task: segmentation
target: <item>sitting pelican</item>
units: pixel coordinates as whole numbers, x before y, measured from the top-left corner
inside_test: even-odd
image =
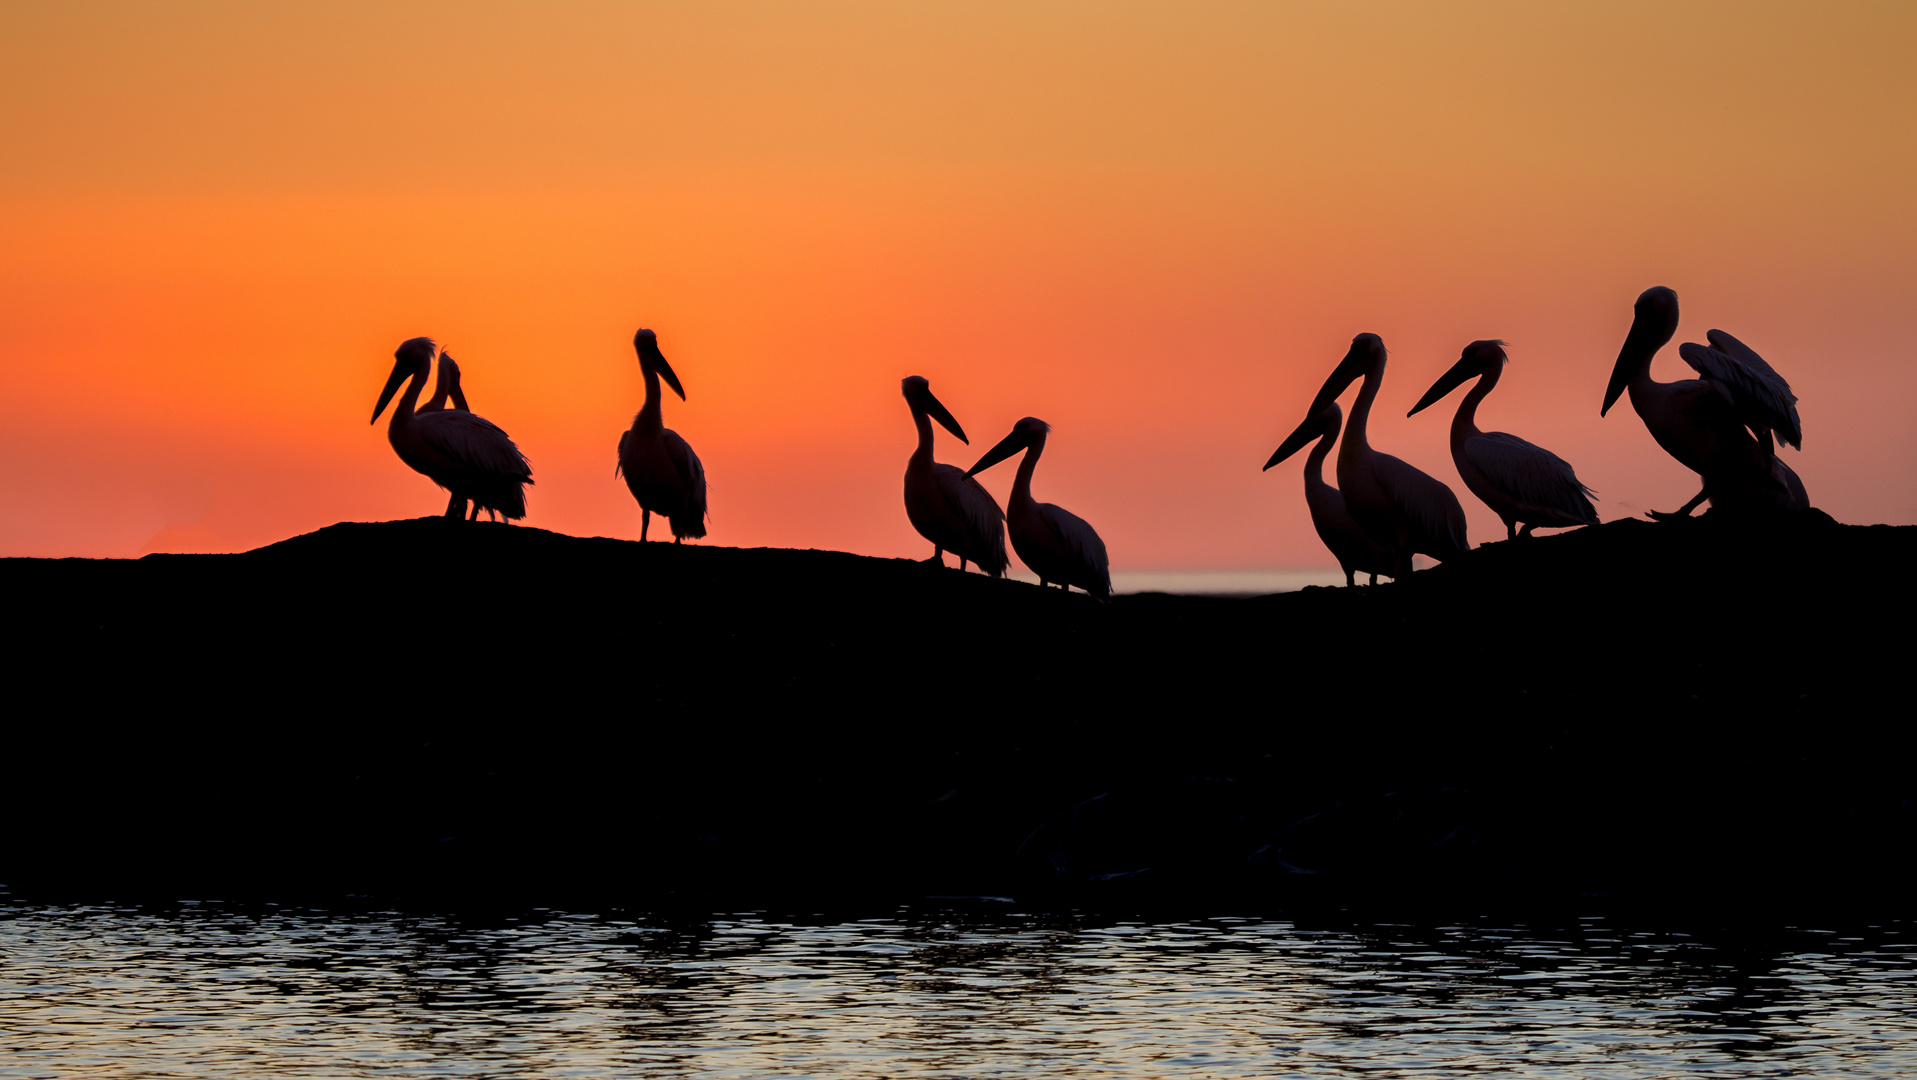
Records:
[[[1454,464],[1468,489],[1496,512],[1507,526],[1507,539],[1530,535],[1535,527],[1560,528],[1600,523],[1589,496],[1592,492],[1576,478],[1572,466],[1554,454],[1519,437],[1501,432],[1484,433],[1474,424],[1477,407],[1495,388],[1508,358],[1503,341],[1483,340],[1467,344],[1459,361],[1443,374],[1406,416],[1413,415],[1437,402],[1468,379],[1478,378],[1477,384],[1462,400],[1451,425],[1450,444]]]
[[[1007,563],[1002,511],[984,487],[957,467],[933,462],[932,418],[962,441],[970,444],[958,423],[930,391],[928,381],[919,375],[902,379],[902,392],[912,413],[918,437],[917,447],[908,462],[903,485],[907,516],[916,530],[936,547],[930,561],[943,565],[943,551],[950,550],[961,557],[961,572],[969,559],[991,577],[1003,576]]]
[[[1338,560],[1347,578],[1347,587],[1355,585],[1355,572],[1370,574],[1370,583],[1375,585],[1379,574],[1389,575],[1394,568],[1390,555],[1370,539],[1352,518],[1338,489],[1324,482],[1321,465],[1339,436],[1343,414],[1334,399],[1298,429],[1265,467],[1269,468],[1296,452],[1298,447],[1316,436],[1317,442],[1308,454],[1304,472],[1305,498],[1314,527],[1322,541]]]
[[[1049,433],[1049,425],[1033,416],[1020,419],[1011,432],[964,474],[970,478],[1024,449],[1008,504],[1007,524],[1012,546],[1019,557],[1040,579],[1041,588],[1054,581],[1067,591],[1074,584],[1100,599],[1109,599],[1111,591],[1108,557],[1103,541],[1086,521],[1054,504],[1036,502],[1031,495],[1031,481]]]
[[[1712,346],[1684,344],[1679,354],[1702,378],[1664,383],[1650,378],[1651,359],[1674,335],[1680,317],[1676,292],[1661,286],[1645,290],[1635,301],[1633,323],[1614,367],[1601,410],[1603,416],[1627,388],[1633,406],[1658,444],[1703,479],[1700,492],[1675,513],[1649,513],[1656,520],[1687,516],[1707,497],[1716,506],[1740,509],[1808,508],[1809,501],[1801,482],[1775,455],[1773,437],[1801,447],[1801,429],[1790,387],[1758,355],[1729,334],[1713,330],[1707,336]]]
[[[644,378],[645,400],[629,431],[620,436],[615,474],[623,473],[627,486],[642,509],[642,543],[646,540],[651,515],[656,512],[667,518],[676,543],[706,536],[707,485],[701,460],[682,437],[662,425],[660,378],[684,401],[684,388],[657,346],[656,334],[650,329],[639,329],[633,342]]]
[[[1461,505],[1447,486],[1395,457],[1371,449],[1367,440],[1368,415],[1382,382],[1388,354],[1376,333],[1357,334],[1348,351],[1318,393],[1301,424],[1267,462],[1267,469],[1288,458],[1322,429],[1319,414],[1359,377],[1364,378],[1338,451],[1336,473],[1341,494],[1353,520],[1388,555],[1391,577],[1401,581],[1411,573],[1414,552],[1443,560],[1457,557],[1468,549],[1466,522]]]
[[[419,337],[404,342],[395,353],[395,366],[378,400],[372,422],[384,411],[403,381],[410,379],[389,423],[389,441],[402,461],[452,493],[445,517],[464,518],[467,499],[474,503],[474,517],[481,506],[499,511],[509,520],[525,517],[524,486],[533,483],[527,459],[502,429],[469,411],[442,409],[415,413],[415,406],[432,363],[435,346],[431,338]]]

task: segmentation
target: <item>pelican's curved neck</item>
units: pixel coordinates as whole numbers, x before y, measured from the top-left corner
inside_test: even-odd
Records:
[[[641,367],[644,380],[645,398],[641,409],[636,416],[634,425],[635,429],[656,429],[662,427],[661,390],[661,381],[656,371],[649,365],[642,362]]]
[[[1328,486],[1323,478],[1323,464],[1339,434],[1337,428],[1326,431],[1308,453],[1304,473],[1305,484],[1308,491],[1315,486]]]
[[[389,434],[409,429],[417,404],[419,396],[424,387],[430,363],[418,365],[415,370],[402,394],[389,423]]]
[[[913,405],[912,414],[917,434],[918,442],[911,459],[912,465],[929,467],[933,460],[933,436],[932,425],[928,412]]]
[[[1451,438],[1454,443],[1468,437],[1481,433],[1475,422],[1476,411],[1480,403],[1495,387],[1501,374],[1501,365],[1494,364],[1479,376],[1475,385],[1463,398],[1454,417],[1451,427]]]
[[[1344,428],[1344,438],[1339,450],[1340,460],[1355,459],[1369,450],[1367,437],[1368,415],[1381,386],[1385,361],[1381,355],[1367,371],[1359,393],[1352,407],[1349,419]]]
[[[1030,503],[1034,501],[1031,492],[1031,485],[1037,462],[1042,454],[1045,446],[1045,440],[1042,436],[1028,445],[1019,465],[1009,500],[1014,503]]]

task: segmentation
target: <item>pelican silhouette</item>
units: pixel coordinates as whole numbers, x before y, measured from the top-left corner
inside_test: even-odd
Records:
[[[389,423],[388,439],[402,461],[452,493],[445,516],[462,519],[468,499],[474,504],[474,517],[481,506],[496,510],[509,520],[525,517],[524,486],[533,483],[528,461],[503,429],[467,410],[449,409],[415,412],[415,406],[432,364],[435,345],[429,337],[409,339],[396,350],[394,368],[378,400],[371,422],[376,422],[404,381],[406,388]]]
[[[1476,407],[1495,389],[1508,358],[1503,341],[1481,340],[1467,344],[1459,360],[1441,376],[1409,412],[1409,417],[1436,403],[1466,381],[1476,377],[1477,385],[1463,397],[1450,428],[1450,446],[1454,463],[1467,488],[1494,511],[1507,526],[1507,539],[1530,535],[1535,527],[1559,528],[1600,523],[1589,497],[1591,491],[1576,478],[1573,468],[1557,455],[1516,436],[1501,432],[1482,432],[1475,424]]]
[[[1382,383],[1388,353],[1377,334],[1359,333],[1308,409],[1306,418],[1265,464],[1268,469],[1289,457],[1322,432],[1320,413],[1357,379],[1364,379],[1339,446],[1336,468],[1339,490],[1351,517],[1369,538],[1389,556],[1391,577],[1402,581],[1411,571],[1414,552],[1443,560],[1456,557],[1468,549],[1466,522],[1461,505],[1447,486],[1396,457],[1373,450],[1367,442],[1367,418]]]
[[[1389,553],[1371,539],[1351,516],[1338,489],[1325,482],[1322,472],[1323,462],[1339,435],[1342,424],[1342,411],[1335,400],[1328,403],[1299,429],[1306,441],[1315,436],[1317,441],[1308,454],[1303,472],[1306,502],[1314,527],[1322,541],[1338,560],[1350,586],[1355,585],[1355,573],[1362,572],[1370,574],[1370,583],[1375,585],[1379,574],[1390,575],[1395,568]],[[1284,450],[1265,466],[1267,470],[1296,451],[1294,447]],[[1295,431],[1293,439],[1302,437]]]
[[[645,400],[629,431],[622,434],[619,444],[615,474],[622,474],[631,493],[642,509],[642,543],[647,536],[651,514],[657,513],[667,518],[676,543],[706,536],[707,488],[702,462],[686,441],[673,431],[662,426],[660,379],[684,400],[686,396],[678,378],[659,349],[654,331],[642,328],[635,333],[634,344],[644,379]]]
[[[439,365],[435,381],[435,389],[432,398],[417,409],[416,414],[438,411],[446,408],[449,395],[454,407],[462,411],[471,411],[460,386],[460,369],[449,353],[442,351],[439,356]]]
[[[918,437],[917,447],[908,462],[904,480],[904,498],[908,518],[919,533],[936,547],[930,561],[943,565],[943,551],[950,550],[961,557],[961,571],[969,560],[990,576],[1002,576],[1006,567],[1004,513],[979,482],[954,466],[934,463],[932,418],[962,442],[969,442],[959,424],[930,391],[928,381],[919,375],[902,379],[902,393],[912,413]]]
[[[1109,599],[1111,591],[1109,565],[1105,544],[1088,522],[1054,504],[1036,502],[1031,494],[1031,480],[1050,431],[1048,423],[1030,416],[1019,420],[1010,433],[976,462],[964,475],[970,478],[1024,449],[1008,504],[1007,521],[1012,547],[1022,561],[1039,576],[1041,588],[1054,581],[1067,590],[1074,584],[1100,599]]]
[[[1707,334],[1710,346],[1687,343],[1680,347],[1680,357],[1702,377],[1665,383],[1650,378],[1652,357],[1673,337],[1679,321],[1678,297],[1672,289],[1660,286],[1645,290],[1635,301],[1633,323],[1615,364],[1600,412],[1604,416],[1627,389],[1632,405],[1659,446],[1703,479],[1700,492],[1675,513],[1649,512],[1657,520],[1687,516],[1707,498],[1716,506],[1739,510],[1809,507],[1801,480],[1776,456],[1774,438],[1801,448],[1801,428],[1790,386],[1752,350],[1730,335],[1714,329]]]

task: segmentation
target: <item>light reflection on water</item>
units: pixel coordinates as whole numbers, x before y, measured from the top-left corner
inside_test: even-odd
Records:
[[[1006,918],[986,923],[925,914],[807,926],[746,915],[687,924],[544,912],[482,922],[406,915],[187,907],[164,914],[117,908],[0,906],[0,1077],[815,1076],[848,1077],[1344,1076],[1731,1077],[1917,1076],[1917,945],[1901,923],[1848,936],[1797,930],[1742,948],[1678,934],[1627,931],[1598,919],[1548,931],[1464,926],[1323,931],[1278,921],[1220,919],[1173,925]]]

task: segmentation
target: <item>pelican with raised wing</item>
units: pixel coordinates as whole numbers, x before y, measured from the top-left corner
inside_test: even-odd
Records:
[[[1456,496],[1442,483],[1393,456],[1372,449],[1368,442],[1368,416],[1382,383],[1388,353],[1377,334],[1359,333],[1308,409],[1306,418],[1265,464],[1268,470],[1320,435],[1323,422],[1319,414],[1356,380],[1364,379],[1338,449],[1336,472],[1340,492],[1354,522],[1389,557],[1391,577],[1401,581],[1411,573],[1413,554],[1425,554],[1441,560],[1454,558],[1468,550],[1466,519]]]
[[[1481,431],[1474,422],[1478,406],[1496,387],[1508,358],[1503,341],[1481,340],[1467,344],[1459,360],[1443,374],[1408,413],[1410,417],[1435,403],[1473,377],[1478,382],[1462,399],[1450,429],[1450,448],[1455,466],[1468,489],[1493,510],[1507,526],[1507,539],[1530,535],[1535,527],[1561,528],[1600,523],[1587,488],[1577,478],[1571,465],[1551,452],[1511,434]]]
[[[1744,510],[1807,508],[1810,503],[1800,480],[1775,454],[1776,439],[1801,447],[1801,428],[1790,386],[1753,351],[1729,335],[1713,329],[1707,336],[1711,346],[1688,343],[1680,347],[1680,356],[1702,377],[1665,383],[1650,377],[1652,358],[1674,335],[1680,317],[1676,292],[1661,286],[1645,290],[1635,302],[1633,322],[1615,365],[1600,411],[1603,416],[1628,389],[1633,407],[1658,445],[1703,479],[1700,492],[1675,513],[1650,512],[1655,519],[1687,516],[1707,498],[1717,507]]]
[[[389,423],[388,439],[402,461],[452,493],[445,517],[464,518],[467,500],[472,501],[474,518],[481,507],[497,510],[509,520],[525,517],[524,487],[532,483],[529,461],[501,428],[469,411],[448,408],[416,413],[415,407],[432,365],[435,343],[428,337],[409,339],[396,350],[394,368],[378,400],[371,422],[375,423],[404,382],[405,390]]]
[[[1002,576],[1006,568],[1004,513],[983,486],[960,469],[933,461],[933,419],[963,442],[969,443],[959,424],[930,391],[928,381],[919,375],[902,379],[902,392],[913,417],[918,437],[917,447],[909,460],[904,480],[904,499],[909,520],[920,535],[935,545],[930,561],[943,565],[943,553],[949,550],[961,557],[961,571],[969,560],[990,576]]]
[[[1054,504],[1036,502],[1031,493],[1031,482],[1038,461],[1045,448],[1050,426],[1038,418],[1026,417],[1017,422],[1012,431],[964,474],[969,478],[1023,450],[1007,509],[1007,523],[1012,546],[1017,555],[1040,579],[1041,588],[1055,582],[1068,591],[1073,584],[1099,599],[1109,599],[1111,591],[1109,565],[1105,544],[1088,522]]]
[[[661,379],[684,401],[685,395],[681,383],[659,348],[655,332],[642,328],[635,333],[634,343],[644,380],[645,399],[629,430],[620,436],[615,474],[623,474],[629,490],[642,509],[642,542],[646,540],[651,516],[656,513],[667,518],[675,543],[706,536],[707,485],[702,463],[688,443],[675,432],[662,426]]]
[[[1395,567],[1389,553],[1371,539],[1350,515],[1340,491],[1323,480],[1322,464],[1342,430],[1342,412],[1336,401],[1331,401],[1291,437],[1301,444],[1313,438],[1317,440],[1308,454],[1304,470],[1305,499],[1315,529],[1322,541],[1337,559],[1347,578],[1347,586],[1355,586],[1355,573],[1363,572],[1370,575],[1370,583],[1375,585],[1379,574],[1390,575]],[[1267,470],[1296,451],[1287,439],[1287,446],[1266,465]]]

